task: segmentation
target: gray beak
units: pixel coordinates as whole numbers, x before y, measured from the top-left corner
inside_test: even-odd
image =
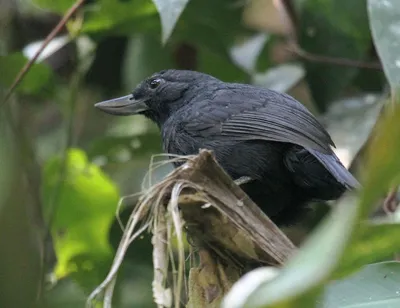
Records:
[[[125,96],[105,101],[97,103],[93,106],[107,113],[115,115],[130,115],[137,114],[144,111],[148,110],[148,106],[146,105],[144,100],[138,99],[139,100],[134,99],[133,95],[132,94]]]

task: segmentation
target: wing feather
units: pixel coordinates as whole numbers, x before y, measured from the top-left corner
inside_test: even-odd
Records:
[[[298,145],[308,149],[316,150],[326,154],[332,153],[330,146],[335,146],[329,135],[323,127],[309,111],[300,103],[291,97],[274,91],[247,86],[236,86],[218,90],[210,97],[193,103],[199,111],[194,117],[192,113],[186,115],[185,131],[193,135],[200,135],[207,139],[216,135],[238,141],[251,140],[263,140],[290,143]]]

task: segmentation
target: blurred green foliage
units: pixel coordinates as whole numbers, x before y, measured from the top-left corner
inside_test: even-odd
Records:
[[[357,0],[349,1],[345,0],[331,1],[323,1],[305,0],[301,8],[299,34],[300,43],[303,49],[310,53],[340,58],[360,60],[368,59],[368,54],[371,44],[371,36],[368,24],[368,20],[366,4],[366,0]],[[333,64],[329,65],[320,63],[306,62],[305,67],[307,74],[307,79],[314,98],[320,109],[324,110],[333,100],[338,98],[345,87],[351,83],[359,70],[358,68],[352,67],[343,67]]]
[[[114,183],[103,173],[99,167],[88,162],[86,155],[83,151],[72,149],[67,152],[65,161],[58,157],[48,161],[43,168],[43,210],[46,221],[50,221],[58,262],[55,271],[57,278],[61,278],[70,275],[75,278],[78,283],[90,291],[107,272],[112,256],[111,246],[108,241],[108,235],[119,198],[119,193]]]
[[[122,232],[116,218],[118,200],[124,195],[139,192],[152,155],[162,152],[158,129],[145,119],[111,117],[95,111],[92,105],[100,100],[130,92],[140,80],[156,71],[167,68],[193,69],[211,74],[226,81],[251,83],[290,93],[324,118],[337,130],[330,132],[347,140],[336,140],[339,156],[349,165],[359,147],[360,130],[367,136],[372,123],[378,123],[369,141],[362,148],[366,153],[359,173],[364,185],[358,196],[348,196],[336,204],[330,215],[303,222],[304,227],[311,229],[315,221],[321,221],[302,245],[300,252],[281,270],[275,279],[263,281],[244,299],[247,307],[381,307],[398,307],[400,299],[399,289],[400,269],[397,262],[388,262],[400,248],[398,218],[366,221],[371,212],[390,187],[399,184],[400,123],[396,97],[386,100],[387,86],[395,93],[399,91],[400,71],[400,27],[400,3],[395,0],[318,0],[284,1],[294,22],[293,33],[278,17],[283,11],[272,6],[270,0],[257,0],[263,8],[261,20],[254,14],[251,24],[243,18],[252,1],[208,0],[88,0],[61,32],[71,37],[71,42],[61,44],[32,67],[5,108],[0,100],[0,242],[3,252],[0,261],[0,303],[7,303],[6,307],[28,307],[38,295],[45,307],[82,307],[89,292],[104,279],[109,269]],[[2,97],[30,56],[26,49],[32,42],[44,39],[61,17],[76,1],[27,0],[16,2],[6,0],[0,3],[0,93]],[[152,269],[150,236],[145,236],[131,246],[117,282],[115,307],[154,307],[151,289]],[[354,123],[354,128],[343,127],[335,112],[339,109],[350,110],[359,123]],[[137,199],[128,197],[123,204],[122,221],[126,220]],[[167,166],[154,172],[152,183],[159,181],[172,167]],[[52,283],[41,287],[38,282],[42,273],[52,273]],[[363,68],[362,63],[382,63],[384,72]],[[366,104],[386,109],[378,121],[378,112],[365,112]],[[382,100],[367,100],[371,92]],[[293,43],[300,52],[290,53]],[[48,223],[52,239],[46,237]]]
[[[25,94],[31,94],[40,93],[44,89],[51,84],[52,78],[52,72],[48,66],[41,64],[35,64],[29,71],[21,83],[18,88],[18,92]],[[27,60],[20,52],[18,52],[5,56],[1,56],[0,59],[1,74],[0,75],[0,83],[4,87],[10,87],[12,83],[14,78],[22,67],[26,64]]]

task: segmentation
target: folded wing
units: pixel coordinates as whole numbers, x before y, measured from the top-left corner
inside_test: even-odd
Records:
[[[211,97],[194,102],[197,106],[198,114],[186,117],[185,129],[189,134],[209,138],[217,135],[221,138],[233,141],[262,140],[289,143],[303,147],[316,157],[337,180],[349,188],[354,186],[358,183],[336,157],[331,148],[334,144],[326,130],[304,106],[290,96],[273,91],[246,86],[240,87],[236,85],[230,88],[217,90]]]

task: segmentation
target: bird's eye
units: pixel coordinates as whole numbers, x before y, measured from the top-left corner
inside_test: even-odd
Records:
[[[149,85],[151,89],[156,89],[161,83],[161,79],[154,79],[150,81]]]

